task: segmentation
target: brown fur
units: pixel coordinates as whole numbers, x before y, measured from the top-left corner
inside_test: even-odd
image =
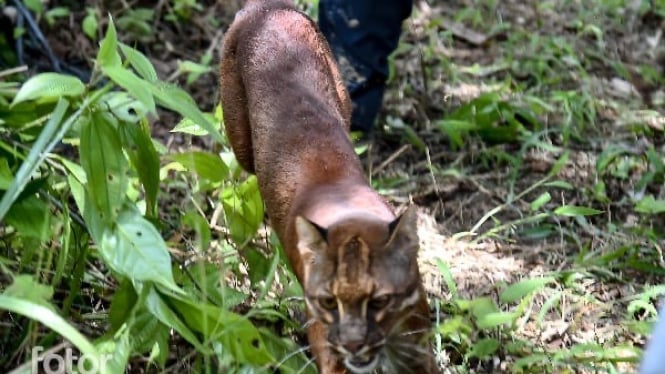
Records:
[[[346,367],[361,367],[375,357],[394,357],[397,366],[380,361],[378,368],[386,372],[435,373],[436,368],[425,340],[430,326],[427,300],[421,283],[416,259],[418,246],[414,210],[410,209],[400,218],[396,218],[392,210],[368,184],[347,133],[351,108],[349,98],[327,43],[311,20],[295,10],[289,1],[251,1],[238,13],[225,38],[221,69],[221,92],[226,132],[240,165],[248,171],[256,173],[271,223],[305,292],[309,315],[314,319],[307,329],[312,351],[321,373],[347,373]],[[418,355],[401,353],[413,349]]]

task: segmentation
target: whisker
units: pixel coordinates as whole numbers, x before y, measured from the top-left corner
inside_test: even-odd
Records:
[[[414,317],[419,318],[417,319],[427,320],[429,323],[429,317],[427,317],[420,315],[416,310],[412,310],[407,313],[399,318],[389,331],[389,335],[393,335],[396,331],[396,330],[401,328],[406,321]]]
[[[406,357],[411,357],[408,353],[417,353],[422,355],[429,356],[433,354],[430,352],[429,348],[424,347],[420,345],[406,342],[391,342],[391,348],[401,348],[394,350],[399,354],[403,355]]]
[[[293,357],[310,349],[310,344],[306,346],[302,347],[288,354],[277,363],[275,367],[278,368],[282,365],[287,361]]]
[[[390,355],[386,357],[386,360],[389,365],[393,368],[398,370],[393,370],[389,372],[410,372],[409,367],[408,367],[406,362],[400,358],[402,352],[396,351],[394,355]],[[399,370],[401,367],[404,370]]]
[[[310,358],[296,374],[302,374],[308,366],[310,366],[314,361],[314,357]]]
[[[432,329],[428,328],[423,328],[425,329],[411,330],[406,331],[398,334],[395,336],[406,336],[424,333],[424,332],[428,332]]]
[[[310,319],[306,321],[303,325],[304,328],[310,327],[309,326],[317,321],[316,318],[310,318]]]

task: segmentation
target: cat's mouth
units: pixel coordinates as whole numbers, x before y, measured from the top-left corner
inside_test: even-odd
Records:
[[[379,354],[367,358],[357,355],[346,357],[344,361],[345,366],[354,374],[364,374],[371,373],[376,367],[378,363],[379,359]]]

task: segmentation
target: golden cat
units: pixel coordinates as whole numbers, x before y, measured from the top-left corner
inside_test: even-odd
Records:
[[[304,290],[309,319],[307,330],[311,350],[321,373],[438,373],[427,339],[430,327],[429,310],[417,263],[418,242],[415,210],[411,208],[398,218],[380,196],[368,185],[359,160],[348,137],[351,107],[349,98],[327,43],[312,20],[294,9],[289,0],[249,1],[236,16],[225,37],[221,67],[221,94],[226,132],[240,165],[248,171],[256,174],[271,224],[283,245],[291,265]]]

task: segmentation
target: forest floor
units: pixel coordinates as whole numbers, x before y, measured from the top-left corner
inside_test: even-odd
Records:
[[[665,284],[663,187],[665,143],[665,86],[664,7],[647,2],[454,0],[417,2],[392,63],[392,71],[376,136],[361,156],[375,187],[399,208],[412,202],[419,206],[422,269],[439,326],[436,351],[448,372],[514,372],[529,366],[533,372],[634,372],[647,338],[648,322],[653,319],[658,291],[650,292],[653,286]],[[112,13],[122,38],[144,50],[160,76],[181,83],[204,110],[212,110],[219,101],[216,64],[224,30],[238,7],[238,1],[199,2],[203,8],[192,12],[190,22],[165,22],[171,2],[133,2],[125,8],[117,4],[104,10]],[[83,66],[96,55],[97,45],[79,31],[84,12],[71,17],[70,26],[47,30],[50,44],[61,58]],[[190,147],[191,140],[181,133],[170,133],[178,118],[165,112],[153,125],[153,135],[171,149]],[[474,305],[484,305],[489,299],[495,318],[508,318],[511,322],[482,325]],[[143,32],[135,10],[145,6],[154,11],[149,32]],[[532,290],[513,298],[503,292],[509,284],[529,279],[524,285]],[[202,73],[189,83],[190,72],[179,70],[181,61],[196,61]],[[485,354],[479,340],[501,343]],[[446,321],[456,321],[459,330],[450,333]],[[206,141],[195,140],[197,147],[211,147]],[[525,356],[537,363],[524,364]]]

